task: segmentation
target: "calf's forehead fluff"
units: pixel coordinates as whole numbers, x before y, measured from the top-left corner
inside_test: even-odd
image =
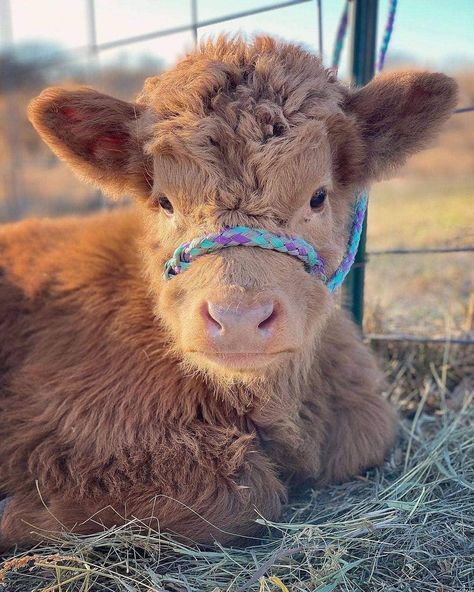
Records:
[[[203,117],[214,111],[229,118],[229,123],[234,123],[230,114],[233,110],[235,118],[238,114],[238,108],[246,108],[259,105],[267,106],[269,111],[278,115],[283,114],[291,124],[299,123],[304,116],[321,117],[332,112],[345,96],[344,86],[338,83],[332,73],[323,67],[320,58],[295,45],[284,43],[268,37],[257,37],[250,45],[238,38],[219,37],[216,41],[208,41],[184,58],[172,69],[158,76],[147,79],[138,101],[154,108],[163,118],[172,118],[182,113],[188,113]]]
[[[159,76],[147,80],[139,99],[140,103],[147,106],[151,115],[147,130],[148,137],[147,150],[157,158],[185,159],[202,172],[213,177],[215,185],[232,183],[241,185],[239,192],[255,197],[270,190],[273,194],[292,192],[306,179],[309,184],[327,180],[330,158],[327,136],[327,120],[337,114],[342,117],[341,104],[348,92],[322,65],[320,59],[301,48],[261,36],[249,45],[238,39],[219,38],[216,42],[204,43],[199,50],[187,56],[173,69]],[[162,159],[160,170],[167,171]],[[275,176],[280,178],[281,184],[275,183]]]

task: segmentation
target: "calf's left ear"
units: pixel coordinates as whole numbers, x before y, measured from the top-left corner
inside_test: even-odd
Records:
[[[44,141],[59,158],[67,163],[80,177],[104,190],[108,194],[114,196],[125,194],[140,196],[146,196],[149,191],[150,180],[149,176],[151,167],[147,166],[139,131],[140,127],[139,119],[144,107],[123,101],[87,88],[72,90],[52,87],[47,89],[30,103],[28,114],[30,120]]]
[[[365,149],[364,175],[371,179],[378,179],[390,176],[399,167],[404,164],[408,157],[426,147],[434,138],[450,115],[457,102],[457,85],[453,79],[442,74],[422,72],[396,72],[377,76],[363,88],[352,90],[345,105],[346,112],[356,117]]]

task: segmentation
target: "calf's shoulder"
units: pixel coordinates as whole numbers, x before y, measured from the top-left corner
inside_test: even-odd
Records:
[[[132,210],[124,209],[80,217],[31,219],[0,226],[0,264],[3,286],[8,282],[17,288],[27,298],[31,300],[47,295],[53,296],[59,293],[79,288],[89,279],[100,280],[100,272],[110,274],[110,269],[116,269],[119,263],[126,265],[128,260],[136,254],[136,250],[130,249],[130,245],[135,244],[141,228],[141,218]]]
[[[132,259],[137,257],[136,236],[140,226],[140,221],[134,212],[126,211],[108,212],[89,216],[51,219],[32,219],[0,226],[0,348],[0,375],[17,359],[20,349],[24,354],[37,335],[52,327],[63,319],[65,310],[78,310],[82,305],[87,307],[92,296],[107,291],[109,309],[117,305],[112,293],[120,289],[120,282],[138,267]]]

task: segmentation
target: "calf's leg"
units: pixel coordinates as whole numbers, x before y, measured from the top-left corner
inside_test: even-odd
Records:
[[[340,482],[360,473],[363,469],[381,464],[394,441],[396,429],[396,415],[394,410],[382,394],[385,384],[383,376],[376,364],[373,354],[369,350],[360,340],[352,323],[343,316],[332,340],[327,343],[320,363],[324,380],[321,394],[326,401],[328,408],[328,413],[324,425],[325,438],[321,447],[319,472],[317,478],[320,483]],[[315,392],[315,397],[321,395]]]
[[[60,492],[46,496],[44,504],[36,491],[15,495],[10,500],[0,521],[0,551],[16,546],[30,545],[45,539],[52,534],[56,535],[70,531],[79,534],[95,533],[136,518],[145,526],[173,533],[182,539],[203,544],[210,544],[215,540],[225,543],[248,544],[250,537],[258,536],[263,527],[254,521],[261,515],[270,520],[278,520],[282,501],[286,495],[285,488],[276,476],[269,461],[256,450],[249,451],[242,466],[232,479],[225,479],[203,470],[199,478],[189,482],[184,474],[179,490],[173,493],[153,486],[134,485],[120,495],[94,500],[71,496],[65,499]]]
[[[366,468],[381,464],[395,437],[395,412],[382,394],[384,383],[383,377],[375,362],[373,355],[361,341],[352,323],[342,315],[331,322],[331,328],[315,355],[314,366],[306,389],[297,396],[283,400],[270,401],[252,416],[266,453],[280,468],[281,473],[295,482],[315,480],[322,485],[349,479]]]

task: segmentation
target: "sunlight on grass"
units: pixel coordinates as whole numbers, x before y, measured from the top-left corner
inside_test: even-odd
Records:
[[[368,250],[375,249],[444,246],[457,246],[474,244],[474,180],[458,181],[451,186],[446,180],[436,182],[432,180],[427,183],[417,180],[394,179],[396,180],[375,185],[370,194],[370,204],[368,234]]]
[[[370,256],[366,271],[366,330],[373,330],[377,323],[376,332],[398,332],[426,334],[447,334],[458,333],[464,329],[466,315],[474,284],[474,252],[441,254],[419,254]],[[400,248],[420,248],[446,246],[455,247],[474,245],[474,218],[473,179],[465,179],[449,185],[446,180],[426,183],[418,179],[397,179],[389,182],[376,185],[370,195],[370,202],[367,251]]]

